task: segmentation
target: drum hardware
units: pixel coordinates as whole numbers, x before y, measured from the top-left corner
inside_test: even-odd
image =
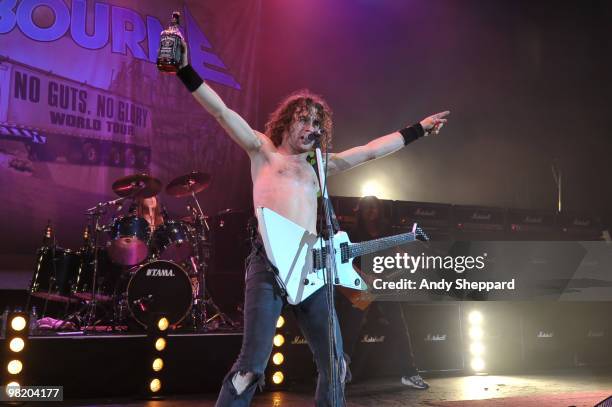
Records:
[[[171,196],[179,198],[191,196],[191,204],[186,206],[189,216],[173,221],[163,207],[163,223],[151,230],[147,220],[132,214],[114,216],[110,222],[102,223],[102,217],[110,211],[121,212],[126,201],[155,196],[162,189],[161,181],[146,174],[131,175],[116,180],[112,187],[118,198],[97,204],[85,212],[88,218],[87,225],[83,235],[84,245],[79,251],[59,248],[48,226],[45,235],[45,245],[41,250],[29,295],[45,298],[45,313],[47,300],[66,302],[65,324],[74,320],[79,328],[87,330],[105,326],[107,321],[115,329],[120,329],[120,325],[134,321],[145,327],[151,312],[170,312],[171,325],[207,330],[212,322],[218,321],[231,327],[236,325],[215,303],[206,285],[210,244],[210,228],[196,194],[207,188],[211,179],[210,175],[195,171],[171,181],[164,190]],[[78,310],[68,315],[68,305],[81,302]],[[109,246],[103,244],[101,232],[110,235]],[[43,264],[46,268],[45,273],[39,273]]]

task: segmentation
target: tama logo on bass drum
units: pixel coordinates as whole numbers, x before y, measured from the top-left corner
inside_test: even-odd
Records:
[[[171,269],[161,269],[154,268],[147,270],[146,275],[146,276],[155,277],[174,277],[175,275],[173,270]]]

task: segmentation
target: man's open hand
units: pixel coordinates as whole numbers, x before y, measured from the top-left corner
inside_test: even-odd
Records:
[[[424,130],[426,135],[434,134],[438,134],[443,125],[447,122],[446,118],[450,113],[450,111],[445,111],[430,116],[422,120],[420,123]]]

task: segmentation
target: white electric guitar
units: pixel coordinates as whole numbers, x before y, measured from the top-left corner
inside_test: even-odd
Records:
[[[324,269],[327,251],[324,240],[306,230],[292,221],[265,207],[257,207],[256,212],[259,229],[268,258],[273,265],[278,269],[279,280],[287,294],[287,299],[290,304],[298,304],[325,285]],[[334,284],[358,290],[366,290],[367,286],[360,275],[354,270],[351,260],[356,257],[372,253],[419,239],[426,240],[426,236],[415,224],[412,232],[377,239],[358,243],[351,243],[346,232],[339,232],[334,235],[333,239],[336,273],[333,279]]]

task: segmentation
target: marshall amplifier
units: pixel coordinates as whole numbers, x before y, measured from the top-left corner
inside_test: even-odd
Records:
[[[572,337],[573,349],[575,353],[575,362],[577,366],[612,366],[612,354],[609,349],[612,348],[612,322],[609,317],[612,313],[612,303],[608,302],[572,302],[572,310],[573,318],[576,322],[575,328],[572,333]]]
[[[508,214],[509,234],[511,239],[516,240],[559,240],[559,230],[556,225],[555,212],[551,211],[523,210],[521,209],[509,209]]]
[[[574,366],[574,350],[572,346],[572,335],[578,322],[571,312],[572,303],[548,302],[550,303],[531,302],[523,304],[522,315],[523,359],[524,366],[531,370],[541,370],[561,368],[566,368]]]
[[[246,211],[228,209],[220,212],[209,221],[211,232],[210,258],[206,259],[209,267],[206,277],[207,288],[218,306],[226,312],[231,314],[244,300],[244,283],[245,261],[251,248],[247,226],[251,213]]]
[[[411,339],[416,365],[419,370],[428,372],[437,371],[458,371],[464,369],[464,347],[461,335],[461,309],[459,304],[404,304],[404,311]],[[395,348],[386,352],[392,351],[400,357],[402,348]]]
[[[357,207],[360,197],[331,197],[332,205],[337,218],[340,225],[340,229],[346,231],[352,230],[356,224],[356,215],[355,211]],[[322,213],[322,205],[320,205],[321,211]]]
[[[350,368],[354,380],[388,376],[401,376],[401,366],[397,363],[397,359],[405,356],[405,345],[399,337],[397,327],[390,327],[386,317],[374,303],[369,309],[367,316],[356,338],[343,338],[345,346],[349,343],[353,343],[354,348]],[[341,327],[343,323],[344,314],[339,314]]]
[[[234,272],[244,276],[244,262],[250,251],[251,246],[250,244],[248,228],[247,229],[249,219],[252,215],[247,211],[228,209],[218,213],[212,220],[211,224],[212,256],[211,272],[215,273],[220,272]]]
[[[558,217],[558,223],[560,227],[563,239],[585,241],[593,241],[602,240],[603,225],[602,224],[601,218],[576,214],[561,213]]]
[[[394,201],[392,209],[392,222],[395,227],[407,230],[412,228],[413,223],[418,223],[425,231],[432,240],[450,240],[450,233],[451,205],[444,204],[398,201]]]
[[[331,197],[331,202],[340,225],[341,230],[348,231],[352,230],[355,226],[357,221],[356,216],[356,212],[361,197]],[[392,201],[381,199],[383,211],[380,215],[389,220],[391,216],[391,211]]]
[[[455,205],[453,208],[453,218],[455,231],[454,235],[457,240],[503,240],[505,236],[506,215],[505,210],[501,208],[466,206]]]

